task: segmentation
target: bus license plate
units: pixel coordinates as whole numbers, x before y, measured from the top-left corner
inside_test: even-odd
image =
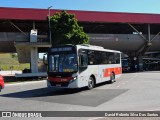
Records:
[[[56,84],[56,86],[61,86],[61,84]]]

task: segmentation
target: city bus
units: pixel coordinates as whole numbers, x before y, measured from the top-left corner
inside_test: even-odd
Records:
[[[129,58],[123,58],[121,59],[122,63],[122,72],[129,72],[130,71],[130,67]]]
[[[83,44],[81,45],[68,45],[51,47],[48,52],[47,55],[48,70],[47,72],[48,76],[47,85],[49,87],[72,88],[77,88],[86,87],[90,89],[94,88],[96,84],[108,81],[110,83],[116,82],[115,81],[115,79],[121,76],[122,72],[121,59],[121,53],[122,52],[113,50],[105,49],[102,47]],[[44,59],[46,59],[45,56]]]

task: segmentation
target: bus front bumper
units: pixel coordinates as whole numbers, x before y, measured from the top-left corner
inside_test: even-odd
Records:
[[[47,85],[48,87],[52,87],[65,88],[78,88],[77,81],[78,80],[72,80],[68,82],[53,82],[49,80],[47,80]]]

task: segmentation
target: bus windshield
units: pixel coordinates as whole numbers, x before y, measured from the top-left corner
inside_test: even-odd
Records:
[[[52,72],[76,72],[77,70],[77,59],[76,54],[72,54],[74,53],[70,54],[59,54],[49,55],[49,71]]]
[[[123,67],[128,66],[129,66],[128,60],[126,59],[122,59],[122,66],[125,66]]]

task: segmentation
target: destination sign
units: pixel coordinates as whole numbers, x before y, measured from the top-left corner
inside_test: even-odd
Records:
[[[68,51],[72,51],[72,47],[60,47],[56,48],[52,48],[51,51],[52,52],[59,52]]]

